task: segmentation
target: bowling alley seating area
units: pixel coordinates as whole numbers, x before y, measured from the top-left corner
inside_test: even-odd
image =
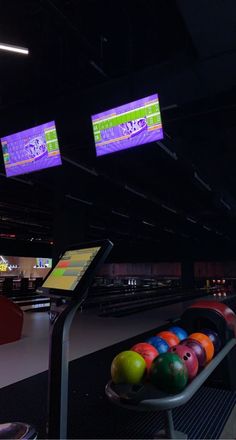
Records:
[[[41,297],[36,294],[36,289],[42,284],[43,278],[41,277],[30,278],[26,277],[16,277],[7,275],[9,276],[4,277],[0,277],[0,295],[6,296],[17,304],[25,311],[29,310],[33,311],[37,309],[38,310],[48,310],[49,304],[48,299]]]

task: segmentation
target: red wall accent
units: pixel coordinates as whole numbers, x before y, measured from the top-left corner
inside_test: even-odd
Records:
[[[98,274],[99,276],[116,277],[139,276],[146,277],[181,277],[181,264],[177,262],[173,263],[122,263],[104,264],[100,270]]]
[[[146,277],[172,277],[181,278],[181,262],[166,262],[164,263],[113,263],[103,265],[98,274],[99,276],[114,277],[127,277],[131,276]],[[236,261],[232,261],[228,262],[195,262],[194,267],[194,274],[195,278],[219,278],[236,277]]]
[[[196,262],[194,268],[195,277],[198,278],[218,278],[236,277],[236,263],[235,261],[231,261],[229,262]]]

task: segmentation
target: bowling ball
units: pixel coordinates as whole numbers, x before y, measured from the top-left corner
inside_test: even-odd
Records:
[[[214,346],[210,338],[206,335],[202,333],[198,332],[197,332],[189,335],[189,339],[195,340],[201,344],[205,350],[206,354],[206,361],[207,363],[210,362],[214,355]]]
[[[214,346],[214,348],[215,354],[219,352],[221,348],[222,345],[221,340],[217,332],[214,331],[210,329],[205,329],[205,328],[201,330],[201,333],[203,333],[208,336],[211,340]]]
[[[179,339],[181,341],[187,338],[188,335],[186,331],[182,328],[178,326],[173,326],[169,328],[169,331],[175,334]]]
[[[134,351],[140,354],[144,359],[146,363],[147,369],[149,370],[153,360],[157,357],[159,353],[158,352],[156,348],[152,345],[148,343],[138,343],[131,348],[131,351]]]
[[[157,336],[162,338],[168,343],[169,347],[171,347],[178,344],[180,341],[178,337],[173,333],[169,331],[162,331],[155,336]]]
[[[169,347],[168,343],[163,339],[159,337],[155,336],[151,337],[150,337],[146,342],[154,346],[157,350],[159,354],[163,353],[168,351]]]
[[[121,383],[132,384],[137,384],[141,382],[145,375],[146,368],[146,364],[144,359],[140,354],[133,351],[123,351],[116,356],[113,360],[111,366],[111,373],[112,381],[117,384]]]
[[[185,345],[176,345],[178,346],[171,347],[168,351],[177,354],[182,360],[185,364],[187,368],[188,372],[188,376],[189,380],[192,380],[197,374],[199,366],[197,357],[194,351],[189,347]]]
[[[200,367],[204,367],[206,364],[206,353],[204,349],[200,343],[196,341],[188,339],[186,339],[182,341],[181,340],[180,345],[185,345],[192,349],[196,355],[198,360],[199,366]]]
[[[153,362],[150,369],[150,379],[153,384],[158,388],[169,393],[176,393],[182,391],[185,387],[187,383],[188,379],[188,372],[184,362],[182,360],[177,354],[167,352],[159,355]]]

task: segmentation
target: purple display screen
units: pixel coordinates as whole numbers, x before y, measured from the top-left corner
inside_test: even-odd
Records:
[[[97,156],[99,156],[134,147],[140,145],[163,139],[163,132],[161,118],[158,95],[155,94],[144,98],[92,116],[92,123]]]
[[[7,177],[9,177],[32,172],[51,167],[60,165],[62,164],[61,159],[57,135],[55,121],[52,121],[33,128],[7,136],[1,139],[4,163]]]

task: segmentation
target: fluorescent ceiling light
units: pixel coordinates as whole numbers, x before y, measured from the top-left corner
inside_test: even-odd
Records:
[[[29,54],[29,50],[26,48],[12,45],[3,43],[0,43],[0,50],[2,50],[17,53],[27,55]]]

